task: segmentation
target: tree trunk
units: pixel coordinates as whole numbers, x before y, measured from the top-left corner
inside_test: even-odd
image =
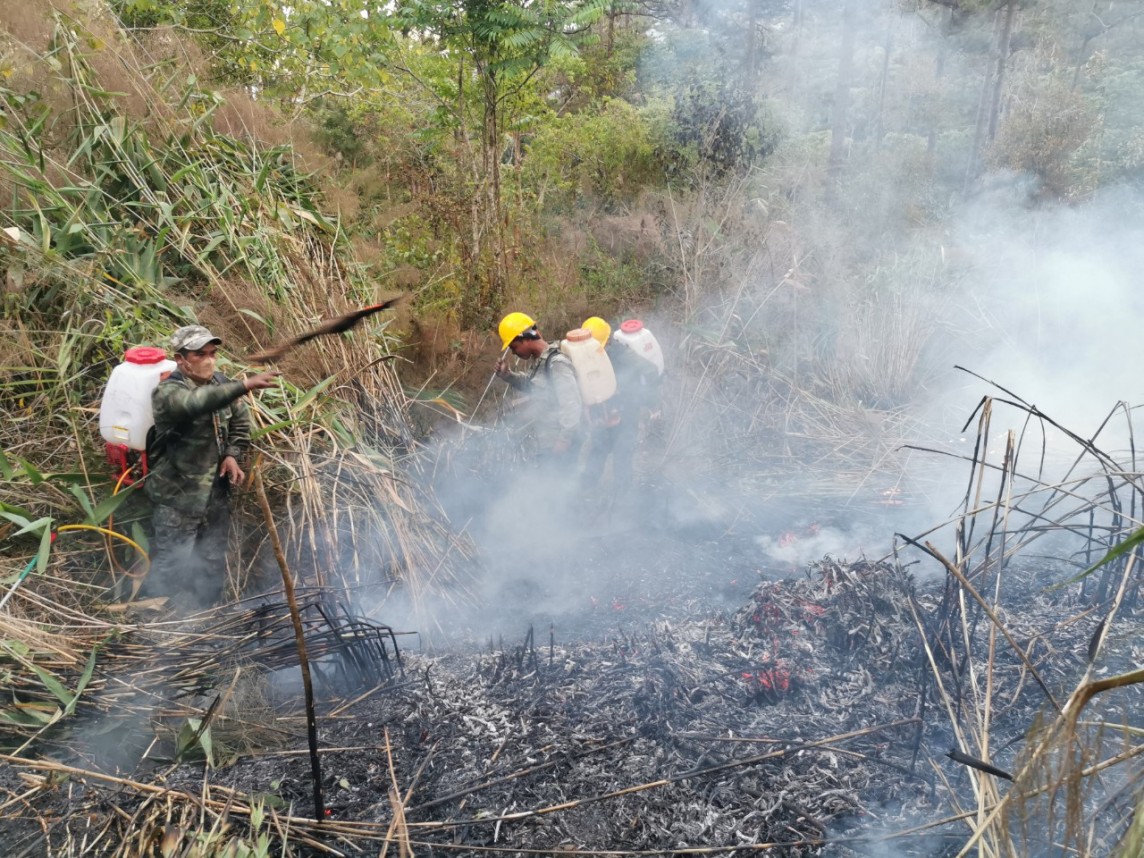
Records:
[[[494,77],[490,82],[489,90],[486,94],[489,162],[489,216],[491,227],[493,265],[490,274],[490,293],[487,297],[486,305],[498,309],[506,269],[504,231],[504,218],[501,181],[501,153],[502,147],[498,88]]]
[[[895,18],[890,15],[887,25],[884,44],[884,52],[882,66],[880,74],[877,111],[874,124],[874,144],[877,149],[881,148],[885,132],[884,123],[884,112],[888,82],[888,76],[892,46],[893,27]]]
[[[977,175],[979,168],[980,156],[988,126],[988,105],[994,68],[987,65],[980,90],[976,114],[973,139],[967,160],[963,188],[963,192],[967,191]]]
[[[1008,0],[998,40],[996,72],[994,82],[989,114],[988,138],[991,142],[995,139],[999,121],[1007,64],[1011,51],[1011,38],[1013,22],[1017,4],[1016,0]]]
[[[952,10],[948,10],[944,13],[945,19],[943,26],[942,38],[939,45],[934,67],[934,78],[935,82],[941,81],[944,76],[944,70],[948,48],[947,29],[952,18]],[[934,110],[929,110],[929,127],[927,133],[927,157],[932,165],[932,160],[936,150],[937,128],[937,118]],[[940,91],[940,87],[935,86],[935,91]]]
[[[848,125],[848,115],[850,103],[850,89],[853,73],[853,59],[856,37],[856,0],[844,0],[842,16],[842,37],[839,54],[838,70],[832,108],[831,140],[828,163],[828,176],[832,183],[837,181],[841,173],[845,154],[845,142]]]
[[[471,322],[477,325],[488,323],[499,309],[505,280],[504,235],[500,172],[500,130],[499,91],[496,72],[486,65],[482,70],[481,78],[483,90],[482,177],[483,188],[475,195],[480,201],[479,227],[487,250],[478,257],[476,269],[469,275],[475,277],[467,296],[468,304],[463,315]]]
[[[462,325],[469,327],[485,327],[499,310],[505,279],[505,237],[500,175],[500,118],[497,75],[488,62],[477,59],[476,66],[482,90],[483,109],[479,164],[470,198],[471,228],[465,263],[465,287],[461,300],[460,313]]]
[[[748,89],[752,88],[758,79],[759,57],[759,41],[757,37],[758,23],[758,3],[748,0],[746,36],[747,42],[745,54],[745,82]]]
[[[986,103],[993,71],[987,69],[983,79],[976,117],[974,134],[967,162],[963,191],[967,191],[973,180],[977,175],[981,149],[986,125]]]
[[[1075,91],[1078,84],[1081,71],[1088,58],[1089,45],[1094,37],[1086,34],[1083,39],[1081,46],[1079,50],[1070,87],[1070,91]]]

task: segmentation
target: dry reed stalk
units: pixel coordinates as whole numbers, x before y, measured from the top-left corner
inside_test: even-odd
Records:
[[[1082,855],[1099,854],[1110,833],[1097,829],[1097,820],[1114,805],[1115,793],[1093,808],[1092,800],[1099,773],[1144,753],[1144,747],[1132,747],[1109,759],[1097,763],[1102,731],[1120,729],[1098,720],[1084,736],[1075,727],[1079,712],[1095,694],[1143,681],[1144,676],[1130,670],[1100,684],[1089,681],[1093,665],[1119,611],[1134,588],[1136,557],[1130,555],[1107,591],[1107,600],[1057,624],[1061,628],[1099,610],[1104,616],[1089,646],[1089,670],[1063,707],[1056,703],[1034,664],[1033,648],[1041,637],[1033,636],[1022,646],[1000,615],[1005,568],[1032,541],[1058,530],[1086,534],[1069,520],[1083,514],[1090,518],[1089,537],[1093,532],[1092,518],[1097,512],[1110,515],[1109,535],[1116,535],[1139,514],[1128,514],[1120,494],[1128,490],[1135,499],[1134,476],[1088,441],[1078,440],[1084,455],[1097,461],[1101,469],[1094,477],[1079,473],[1077,460],[1055,481],[1038,482],[1044,466],[1044,454],[1036,477],[1022,473],[1017,463],[1025,433],[1007,432],[1001,464],[989,462],[993,401],[986,396],[977,410],[978,430],[973,454],[962,458],[970,464],[970,476],[959,516],[954,521],[955,545],[952,560],[942,555],[924,535],[912,543],[943,565],[953,589],[947,589],[944,640],[960,654],[968,684],[972,733],[987,760],[998,683],[996,635],[1000,632],[1021,665],[1009,706],[1015,702],[1027,675],[1039,684],[1057,709],[1052,723],[1036,732],[1036,740],[1016,773],[1014,785],[1003,797],[997,794],[996,783],[980,774],[974,777],[975,823],[961,856],[975,849],[984,855],[1013,856],[1024,854],[1016,832],[1027,820],[1044,818],[1023,805],[1039,796],[1046,802],[1048,835],[1062,838]],[[925,627],[914,611],[932,673],[958,742],[960,726]],[[976,611],[988,619],[984,660],[975,663]],[[985,473],[996,475],[997,493],[993,499],[985,499]],[[1045,837],[1044,825],[1024,832],[1029,839]],[[1048,419],[1014,397],[1033,419]],[[1015,529],[1012,519],[1019,514],[1031,523]],[[955,806],[961,807],[951,785],[946,788]],[[1018,478],[1030,484],[1020,491],[1015,487]],[[992,584],[991,601],[982,596]]]
[[[1073,691],[1055,723],[1044,732],[1014,780],[1020,785],[1029,783],[1046,756],[1053,751],[1077,743],[1076,727],[1080,713],[1095,696],[1106,691],[1144,682],[1144,668],[1131,672],[1093,682],[1085,682]],[[1066,765],[1066,771],[1036,789],[1028,791],[1013,789],[991,808],[985,819],[978,824],[973,834],[958,854],[959,858],[968,854],[979,841],[998,821],[1010,803],[1033,795],[1055,791],[1064,783],[1074,790],[1081,779],[1144,753],[1144,746],[1099,765],[1080,766],[1071,771]],[[1075,815],[1079,809],[1075,797],[1069,803],[1071,816],[1069,821],[1071,830],[1076,831],[1080,823]]]
[[[48,658],[54,666],[68,668],[82,665],[91,647],[98,643],[102,637],[101,630],[88,630],[87,634],[69,634],[51,630],[41,621],[34,621],[21,617],[6,614],[0,616],[0,639],[18,641],[26,645],[32,651]]]
[[[393,816],[385,835],[384,843],[378,858],[386,858],[390,843],[397,841],[400,858],[412,858],[413,853],[410,845],[409,834],[405,816],[405,809],[408,796],[403,800],[398,787],[388,727],[385,731],[385,748],[390,784],[387,792]]]
[[[137,812],[141,813],[150,807],[149,801],[162,800],[169,802],[169,808],[190,807],[200,816],[188,826],[188,830],[198,830],[222,820],[228,815],[233,814],[249,819],[253,807],[237,793],[226,787],[205,782],[199,795],[172,789],[167,785],[149,784],[129,778],[79,768],[47,760],[35,760],[7,754],[0,754],[0,760],[21,768],[69,776],[78,780],[110,785],[122,792],[135,793],[145,798]],[[296,841],[325,854],[339,854],[336,850],[324,843],[322,837],[323,832],[352,837],[357,836],[376,839],[381,831],[380,825],[327,821],[320,824],[314,819],[275,813],[278,825],[294,827]],[[39,790],[51,789],[46,781],[35,788]],[[123,814],[122,809],[112,804],[112,812]],[[141,826],[145,840],[149,839],[146,826]]]

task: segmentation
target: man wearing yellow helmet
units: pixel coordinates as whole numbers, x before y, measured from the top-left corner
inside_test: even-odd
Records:
[[[516,391],[527,394],[526,410],[530,428],[536,442],[538,456],[547,461],[563,465],[574,466],[581,439],[583,405],[571,360],[560,352],[559,343],[550,344],[543,339],[534,320],[524,313],[514,312],[505,316],[497,328],[504,350],[495,367],[496,374]],[[531,364],[527,372],[513,372],[508,367],[505,359],[508,352]]]

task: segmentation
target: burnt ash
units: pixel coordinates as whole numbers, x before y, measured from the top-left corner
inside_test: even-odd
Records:
[[[871,822],[925,818],[936,809],[931,759],[942,760],[950,735],[920,692],[927,679],[908,603],[915,590],[908,576],[885,564],[822,562],[798,578],[759,582],[737,610],[695,611],[704,591],[722,600],[738,578],[696,576],[694,596],[654,605],[659,614],[681,612],[675,619],[657,619],[626,631],[638,591],[609,601],[611,632],[565,644],[552,628],[532,628],[481,653],[405,654],[409,687],[355,708],[353,715],[323,721],[322,738],[326,746],[376,744],[378,751],[325,754],[327,800],[338,818],[384,822],[392,813],[386,793],[390,776],[383,748],[387,732],[398,787],[409,794],[406,813],[411,839],[458,848],[657,850],[783,842],[783,854],[820,854],[823,840],[862,833]],[[309,800],[309,773],[304,757],[238,764],[227,776],[239,788],[255,792],[277,782],[280,797],[303,809]],[[1042,706],[1038,690],[1021,681],[1013,658],[1013,702],[1014,727]],[[921,594],[922,610],[936,608],[937,594]],[[864,852],[862,840],[826,848]],[[935,854],[936,844],[927,839],[912,854]],[[960,775],[957,765],[940,761],[950,779]],[[619,590],[642,591],[629,580]]]
[[[837,821],[865,813],[864,807],[901,802],[926,782],[908,769],[917,732],[917,676],[909,626],[900,606],[912,589],[909,580],[885,565],[830,563],[799,580],[765,583],[742,608],[679,621],[656,621],[638,629],[566,645],[533,627],[517,641],[481,654],[406,655],[406,672],[417,679],[408,688],[355,708],[354,715],[322,722],[325,745],[390,744],[398,787],[410,791],[406,814],[412,840],[511,849],[597,849],[656,850],[776,842],[789,844],[786,855],[812,854]],[[382,821],[390,817],[387,754],[331,751],[324,756],[329,804],[339,818]],[[276,782],[280,797],[303,808],[309,800],[308,763],[293,757],[285,773],[280,759],[239,763],[227,777],[250,791]],[[874,619],[858,589],[899,607]],[[833,629],[844,621],[855,633],[839,636]]]
[[[421,854],[471,855],[600,850],[651,851],[661,854],[691,848],[757,851],[771,843],[783,855],[874,855],[890,849],[877,838],[947,814],[937,779],[970,789],[966,769],[945,757],[952,744],[947,715],[936,702],[911,603],[927,623],[940,613],[941,586],[917,587],[904,570],[884,563],[822,560],[794,576],[775,580],[742,545],[722,541],[672,546],[673,560],[629,540],[617,539],[578,558],[581,576],[571,592],[553,576],[502,582],[491,593],[500,629],[492,632],[473,617],[456,617],[458,637],[422,651],[403,649],[401,677],[347,708],[344,700],[326,700],[319,722],[324,796],[331,820],[364,823],[381,839],[393,818],[393,784],[404,802],[405,836]],[[283,744],[210,771],[194,765],[134,770],[133,778],[197,796],[207,782],[302,817],[312,815],[312,784],[298,697],[279,701],[278,727],[288,728]],[[1044,569],[1008,572],[1011,598],[1002,617],[1055,693],[1065,694],[1081,671],[1096,619],[1062,593],[1033,586]],[[995,702],[996,765],[1012,766],[1024,736],[1045,708],[1045,697],[1017,656],[1002,647],[995,658],[995,683],[1006,691]],[[53,821],[48,842],[60,844],[77,824],[75,808],[116,805],[129,816],[143,798],[78,779],[65,790],[39,794],[37,812]],[[950,852],[941,833],[893,840],[896,854],[934,856]],[[0,821],[10,842],[34,842],[43,825],[20,813]],[[941,666],[955,695],[966,695],[966,671],[953,660]],[[337,844],[345,854],[377,852],[366,835]],[[1140,657],[1134,642],[1111,647],[1123,661]],[[989,624],[983,622],[972,652],[982,652]],[[19,789],[10,772],[4,786]]]

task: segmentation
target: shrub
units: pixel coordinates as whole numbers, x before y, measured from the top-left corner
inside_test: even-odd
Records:
[[[648,129],[635,107],[621,100],[609,98],[595,115],[579,114],[562,117],[540,131],[532,140],[523,162],[523,181],[535,189],[540,205],[546,202],[558,206],[590,201],[610,208],[634,196],[644,187],[661,179],[662,171],[649,137]]]

